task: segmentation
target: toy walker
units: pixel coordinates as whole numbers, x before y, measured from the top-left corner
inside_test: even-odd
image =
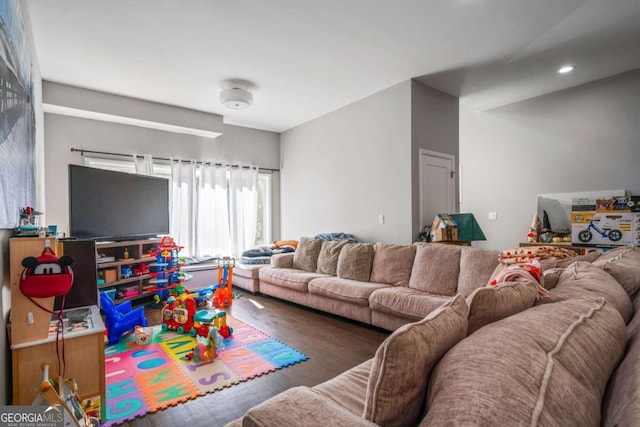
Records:
[[[228,307],[232,305],[232,285],[233,271],[235,260],[229,257],[225,257],[219,262],[218,269],[217,287],[213,295],[212,304],[213,307]]]

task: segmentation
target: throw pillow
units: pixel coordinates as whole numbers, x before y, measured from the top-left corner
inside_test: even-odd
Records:
[[[601,268],[615,278],[627,293],[632,300],[640,289],[640,250],[636,247],[623,247],[610,250],[597,259],[593,264]]]
[[[463,247],[460,256],[460,268],[457,291],[467,297],[475,290],[486,285],[488,281],[493,277],[493,272],[499,264],[497,258],[500,251],[480,248],[468,247]]]
[[[346,241],[322,241],[321,249],[318,258],[316,272],[333,276],[337,276],[337,266],[339,255],[342,249],[347,243]]]
[[[452,296],[456,294],[460,269],[460,259],[463,246],[434,243],[416,243],[417,249],[409,283],[409,287],[415,289],[439,295]]]
[[[342,249],[338,258],[337,271],[337,277],[365,282],[369,281],[373,255],[373,245],[369,243],[347,243]]]
[[[417,322],[403,325],[385,339],[376,352],[369,376],[365,400],[364,418],[380,425],[391,426],[417,425],[425,396],[429,373],[438,360],[452,347],[466,336],[467,324],[467,306],[463,295],[457,295],[423,319]]]
[[[533,282],[508,282],[493,286],[480,288],[475,291],[467,298],[468,312],[468,326],[467,335],[471,334],[480,328],[490,323],[503,319],[532,307],[536,301],[537,291],[537,283]]]
[[[413,245],[401,245],[387,244],[378,242],[375,246],[373,262],[370,281],[378,283],[385,283],[397,286],[408,286],[412,268],[417,248]]]
[[[293,268],[315,273],[317,268],[317,262],[323,240],[314,239],[307,237],[302,237],[299,241],[298,245],[294,253],[293,260]]]

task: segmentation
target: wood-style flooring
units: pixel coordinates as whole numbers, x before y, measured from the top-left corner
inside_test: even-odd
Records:
[[[251,407],[289,388],[300,385],[311,386],[321,383],[372,357],[380,343],[388,336],[387,332],[344,319],[264,296],[258,296],[240,291],[241,297],[233,300],[233,304],[226,311],[233,316],[306,354],[310,359],[300,363],[204,396],[188,402],[123,424],[132,427],[155,426],[213,427],[222,426],[241,416]],[[160,324],[160,310],[147,308],[146,315],[150,324]]]

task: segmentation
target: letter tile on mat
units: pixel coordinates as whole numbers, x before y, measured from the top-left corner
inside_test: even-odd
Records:
[[[215,360],[197,363],[183,359],[197,343],[196,339],[187,334],[180,335],[172,331],[162,331],[160,326],[154,326],[152,344],[137,346],[133,334],[125,337],[117,344],[105,347],[106,397],[106,420],[102,420],[104,427],[120,424],[137,417],[207,394],[308,359],[305,355],[260,331],[227,315],[227,324],[233,328],[233,334],[225,340],[224,348],[220,349]]]

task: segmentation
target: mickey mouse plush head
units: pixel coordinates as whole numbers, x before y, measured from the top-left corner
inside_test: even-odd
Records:
[[[69,291],[73,282],[73,272],[70,266],[74,260],[69,256],[57,257],[48,246],[40,257],[27,257],[22,260],[22,266],[25,267],[20,280],[20,287],[21,291],[25,296],[39,298],[52,297],[66,295]]]

